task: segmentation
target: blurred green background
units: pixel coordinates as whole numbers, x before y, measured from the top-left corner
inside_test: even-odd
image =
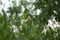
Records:
[[[60,40],[60,0],[0,0],[0,40]]]

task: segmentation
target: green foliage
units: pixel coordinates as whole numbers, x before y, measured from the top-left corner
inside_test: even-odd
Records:
[[[60,29],[58,28],[55,29],[55,30],[53,30],[50,27],[48,27],[48,30],[46,26],[47,26],[48,23],[48,19],[51,19],[52,14],[53,16],[57,17],[55,19],[56,19],[56,21],[60,22],[60,16],[59,15],[60,15],[60,1],[59,0],[36,0],[36,2],[32,3],[31,2],[28,2],[25,0],[25,1],[24,0],[22,1],[22,0],[20,0],[20,2],[21,4],[19,6],[16,6],[16,4],[15,1],[13,2],[14,5],[13,5],[13,7],[10,7],[8,8],[7,12],[4,9],[2,9],[3,15],[0,15],[0,40],[60,40],[60,36],[59,35],[60,35]],[[42,11],[39,15],[31,15],[35,13],[31,13],[37,10],[38,9]],[[30,9],[27,8],[28,7],[27,5],[33,4],[32,5],[35,5],[35,8],[33,10],[29,10],[32,9],[30,8]],[[45,27],[47,30],[46,33],[43,33],[43,31]],[[22,8],[23,5],[25,8],[24,12],[22,12],[23,9]],[[7,14],[11,14],[8,17]],[[19,14],[22,14],[21,16]],[[31,12],[31,11],[33,11]],[[14,28],[14,27],[16,27]],[[55,11],[55,12],[54,11]],[[35,12],[36,13],[36,12]],[[15,32],[14,32],[15,31]]]

